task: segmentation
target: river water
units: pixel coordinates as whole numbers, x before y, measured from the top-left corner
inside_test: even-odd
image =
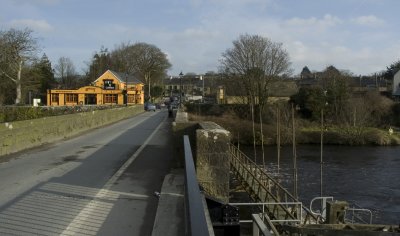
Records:
[[[400,225],[400,147],[359,147],[337,146],[324,146],[323,159],[323,196],[333,196],[335,200],[342,200],[353,203],[373,211],[373,224],[389,224]],[[308,207],[310,200],[314,197],[320,196],[320,145],[302,145],[297,147],[298,192],[299,199]],[[265,161],[267,170],[274,176],[291,192],[293,192],[293,152],[291,146],[281,148],[280,170],[278,175],[276,147],[265,147]],[[255,156],[252,147],[239,148],[250,156]],[[257,163],[262,164],[262,158],[261,149],[257,149]]]

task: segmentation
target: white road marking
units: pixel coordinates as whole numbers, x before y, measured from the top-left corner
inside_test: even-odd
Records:
[[[102,189],[95,195],[94,199],[98,199],[106,197],[109,194],[110,190],[109,190],[113,185],[121,176],[124,172],[129,166],[139,155],[158,131],[166,120],[166,117],[156,128],[151,134],[139,148],[121,167],[106,183]],[[87,220],[91,216],[90,212],[95,212],[97,208],[101,207],[102,203],[96,200],[91,200],[80,212],[68,226],[60,235],[73,235],[77,234],[76,229],[73,225],[79,225],[79,222]]]

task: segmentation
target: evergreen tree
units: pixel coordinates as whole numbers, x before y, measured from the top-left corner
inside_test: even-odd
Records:
[[[384,73],[384,78],[387,80],[393,80],[394,76],[400,69],[400,60],[397,61],[388,66],[385,72]]]
[[[89,70],[86,74],[85,78],[83,78],[83,85],[88,85],[95,80],[106,71],[110,69],[113,69],[117,71],[121,71],[119,70],[110,66],[112,66],[111,59],[111,54],[109,53],[107,48],[101,47],[100,52],[96,52],[93,57],[92,60],[89,65]]]
[[[301,79],[303,79],[312,78],[312,74],[308,67],[306,66],[304,67],[303,68],[301,74],[300,72]]]
[[[56,87],[56,81],[54,76],[54,72],[52,68],[51,63],[48,58],[46,54],[43,54],[37,66],[38,71],[39,69],[40,79],[40,86],[39,90],[40,96],[42,103],[46,103],[47,97],[47,90]]]

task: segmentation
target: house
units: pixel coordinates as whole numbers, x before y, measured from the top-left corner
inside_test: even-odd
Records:
[[[108,70],[92,83],[92,85],[82,87],[78,89],[65,90],[63,89],[52,89],[47,91],[47,106],[64,106],[87,105],[123,105],[144,104],[144,90],[143,92],[144,83],[132,76],[124,73],[115,72],[110,70]]]
[[[216,75],[201,75],[189,74],[184,76],[174,77],[172,76],[163,80],[164,92],[164,96],[169,97],[179,97],[182,95],[182,100],[202,100],[203,96],[208,97],[212,95],[210,94],[215,94],[215,85]]]
[[[291,96],[298,92],[298,88],[295,81],[286,79],[271,81],[269,85],[268,94],[268,103],[274,103],[280,101],[289,101]],[[248,104],[248,99],[247,92],[245,91],[243,86],[239,88],[237,85],[231,86],[232,84],[226,81],[223,85],[218,86],[217,95],[217,103],[224,104]],[[258,98],[256,98],[256,103],[258,103]]]
[[[400,98],[400,70],[394,75],[393,82],[392,96],[396,98]]]

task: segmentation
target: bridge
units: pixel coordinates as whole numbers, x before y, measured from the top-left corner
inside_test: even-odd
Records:
[[[398,227],[356,225],[336,222],[339,217],[329,217],[329,212],[322,213],[306,207],[269,175],[262,166],[257,165],[229,142],[229,132],[215,124],[208,122],[196,123],[188,122],[185,114],[179,112],[175,119],[169,118],[167,111],[144,112],[129,116],[129,112],[121,110],[125,115],[126,119],[98,128],[61,140],[24,151],[0,157],[0,235],[243,235],[242,226],[249,224],[253,235],[313,235],[349,231],[349,235],[368,235],[359,233],[375,230],[380,233],[395,233]],[[229,201],[229,179],[235,175],[253,201],[245,203],[234,203]],[[39,129],[36,121],[28,122],[36,130],[57,133],[57,127],[63,127],[62,136],[68,136],[65,132],[79,126],[79,121],[68,124],[70,117],[63,123],[47,119]],[[0,130],[2,137],[11,137],[7,145],[18,146],[18,138],[11,135],[31,128],[13,123],[13,130]],[[253,210],[247,220],[241,217],[242,208]],[[76,116],[99,122],[87,114]],[[340,205],[333,205],[330,210],[340,209]],[[116,110],[109,117],[115,117]],[[100,115],[101,120],[106,116]]]
[[[372,225],[372,212],[367,209],[351,206],[346,201],[336,201],[331,197],[318,197],[313,200],[311,206],[307,207],[270,175],[263,166],[258,165],[231,143],[227,143],[226,134],[217,124],[201,123],[196,125],[196,135],[190,132],[184,137],[185,161],[192,159],[190,148],[194,146],[196,174],[199,183],[194,183],[195,186],[200,185],[203,191],[197,194],[205,199],[206,204],[202,204],[207,214],[196,215],[196,219],[210,218],[206,220],[196,220],[196,222],[210,222],[202,227],[198,225],[192,235],[205,235],[206,230],[212,225],[214,231],[208,234],[213,235],[245,235],[240,232],[241,227],[247,224],[252,224],[252,235],[400,235],[399,226],[387,225]],[[226,171],[226,166],[230,172],[231,177],[235,177],[253,201],[249,202],[234,202],[226,201],[224,194],[224,184],[220,182],[227,177],[222,173]],[[216,177],[211,185],[209,179],[204,176],[204,171],[210,176]],[[250,219],[243,219],[240,213],[250,211],[250,214],[243,214],[243,216],[250,215]],[[194,144],[190,145],[189,136]],[[245,211],[238,209],[245,207]],[[187,205],[190,206],[190,197]],[[202,229],[203,233],[197,234]],[[228,168],[225,162],[229,162]]]

